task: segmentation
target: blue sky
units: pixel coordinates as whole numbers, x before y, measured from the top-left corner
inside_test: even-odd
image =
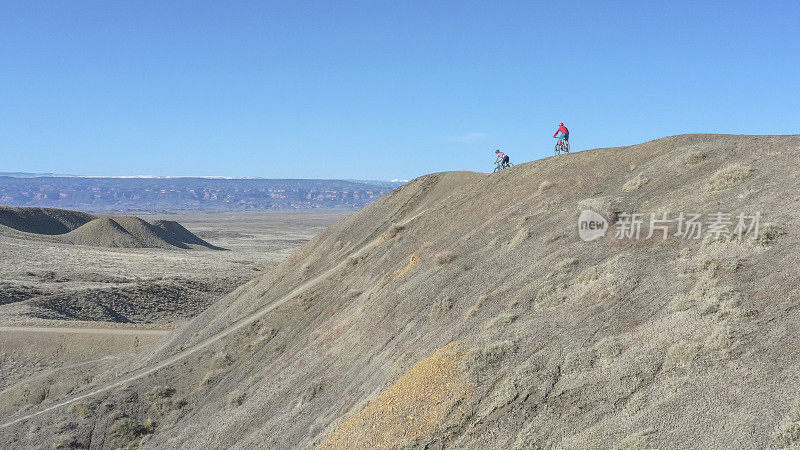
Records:
[[[668,135],[699,132],[758,134],[797,134],[800,121],[800,36],[797,32],[800,1],[560,1],[284,1],[45,1],[9,0],[0,5],[0,170],[105,175],[203,175],[314,178],[395,179],[446,170],[490,170],[495,147],[505,150],[516,163],[550,155],[556,123],[564,121],[570,129],[573,150],[633,144]]]

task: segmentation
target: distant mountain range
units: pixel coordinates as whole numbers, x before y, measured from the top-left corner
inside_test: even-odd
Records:
[[[193,210],[216,211],[286,209],[359,209],[404,183],[403,181],[377,181],[200,177],[97,177],[11,172],[0,172],[0,205],[53,207],[96,212],[135,211],[176,211]]]

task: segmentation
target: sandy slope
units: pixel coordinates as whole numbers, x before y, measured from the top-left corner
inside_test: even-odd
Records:
[[[61,399],[24,407],[6,419],[0,445],[70,444],[109,447],[138,441],[149,447],[294,447],[367,445],[471,448],[604,447],[658,447],[707,448],[784,446],[797,439],[800,354],[786,350],[799,345],[800,302],[797,243],[800,137],[687,135],[666,138],[631,147],[588,151],[517,166],[500,174],[448,173],[421,177],[323,232],[264,277],[240,287],[186,325]],[[763,229],[759,240],[659,238],[618,240],[613,232],[592,243],[578,239],[577,215],[588,207],[613,220],[623,213],[698,212],[761,213]],[[43,422],[56,426],[30,433]]]

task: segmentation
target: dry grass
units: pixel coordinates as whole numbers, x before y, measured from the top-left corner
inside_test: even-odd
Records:
[[[429,320],[438,320],[445,316],[453,307],[454,304],[452,299],[448,298],[439,298],[431,307],[430,311],[428,315]]]
[[[116,447],[113,448],[122,448],[133,449],[138,447],[142,438],[146,435],[152,432],[155,427],[155,423],[151,421],[147,420],[144,424],[140,424],[128,417],[124,417],[115,421],[109,431],[109,437]]]
[[[606,364],[609,364],[622,353],[622,346],[617,337],[607,337],[600,340],[595,347],[602,362]]]
[[[538,190],[540,193],[550,189],[555,186],[554,185],[553,183],[547,180],[543,180],[539,185]]]
[[[716,171],[709,179],[707,183],[710,190],[721,190],[731,188],[743,180],[751,176],[753,171],[750,167],[738,163],[734,163]]]
[[[404,228],[404,226],[396,224],[391,224],[393,225],[390,225],[385,233],[388,239],[389,238],[390,239],[396,237]]]
[[[487,322],[485,326],[486,329],[494,328],[508,325],[514,322],[518,317],[517,315],[508,313],[503,313]]]
[[[245,394],[237,389],[230,392],[226,395],[226,402],[233,406],[239,406],[243,404],[245,399]]]
[[[683,341],[675,344],[668,349],[664,361],[663,365],[665,369],[670,369],[689,365],[696,360],[699,355],[701,348],[700,344],[692,342],[687,342]]]
[[[756,240],[757,245],[764,246],[768,246],[772,245],[775,240],[782,235],[787,234],[779,226],[773,223],[765,223],[760,227],[758,237]]]
[[[621,277],[618,273],[622,268],[619,262],[619,257],[614,257],[599,265],[589,267],[580,273],[573,281],[573,293],[576,297],[602,301],[612,299],[617,297],[622,287]]]
[[[643,409],[647,402],[647,396],[642,391],[638,391],[632,394],[625,404],[625,408],[629,415],[634,415]]]
[[[446,426],[446,419],[454,409],[461,409],[465,400],[471,398],[474,388],[463,371],[461,360],[465,357],[465,352],[458,343],[450,343],[414,366],[391,386],[363,409],[349,418],[324,441],[318,448],[360,448],[399,447],[409,442],[428,437],[436,430]]]
[[[89,417],[92,415],[92,411],[88,404],[84,402],[74,402],[70,404],[68,408],[68,412],[76,417],[84,419]]]
[[[555,267],[554,273],[563,273],[571,271],[578,263],[577,259],[568,257],[559,262]]]
[[[384,280],[384,284],[391,282],[400,278],[414,268],[420,263],[420,258],[418,254],[414,253],[411,256],[406,266],[386,276]]]
[[[707,157],[703,152],[693,151],[686,154],[684,158],[685,164],[689,165],[693,165],[699,163]]]
[[[456,255],[449,251],[445,251],[436,253],[434,257],[434,261],[439,265],[444,265],[449,263],[456,259]]]
[[[770,437],[770,443],[773,448],[786,448],[794,445],[800,438],[800,403],[796,403],[781,421]]]
[[[634,178],[625,183],[622,187],[622,192],[632,192],[637,190],[649,182],[650,179],[641,174],[639,174]]]
[[[688,310],[694,304],[694,300],[691,296],[683,294],[677,294],[669,304],[670,309],[677,312],[682,311]]]
[[[507,354],[516,350],[516,346],[511,340],[504,340],[500,341],[479,341],[472,347],[466,355],[463,361],[467,371],[475,375],[479,375],[490,369],[500,362]]]
[[[541,287],[536,293],[533,299],[533,304],[536,309],[543,310],[563,303],[566,297],[561,289],[551,284],[548,284]]]
[[[488,299],[488,296],[484,294],[477,296],[476,302],[468,309],[467,313],[467,317],[473,317],[482,306],[484,302]]]

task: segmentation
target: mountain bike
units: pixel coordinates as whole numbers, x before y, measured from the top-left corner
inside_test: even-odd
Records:
[[[555,145],[554,154],[558,155],[562,153],[569,153],[569,142],[565,140],[561,139],[559,139]]]
[[[513,166],[513,164],[509,162],[505,164],[501,161],[502,162],[497,163],[493,171],[493,174],[502,170]]]

